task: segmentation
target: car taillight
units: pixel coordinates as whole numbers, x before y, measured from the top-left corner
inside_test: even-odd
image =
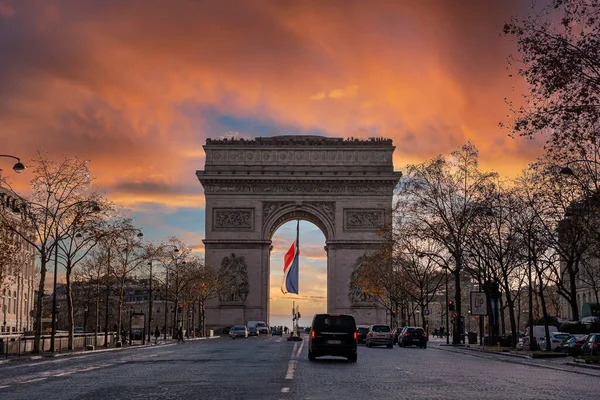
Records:
[[[557,340],[552,340],[552,343],[558,343],[561,341]]]
[[[576,347],[581,347],[582,345],[582,343],[579,343],[577,342],[573,345]]]
[[[354,338],[356,341],[357,337],[357,332],[354,332]]]
[[[315,338],[315,330],[312,330],[311,333],[311,338]]]
[[[598,348],[599,346],[599,344],[597,343],[593,343],[593,347],[592,345],[593,348]]]
[[[368,336],[369,335],[371,338],[373,336],[373,332],[369,332]]]
[[[421,335],[424,337],[426,337],[426,334],[424,333]]]
[[[408,337],[411,335],[408,333],[407,333],[403,336]]]

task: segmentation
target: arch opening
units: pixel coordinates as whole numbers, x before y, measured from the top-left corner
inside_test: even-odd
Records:
[[[316,313],[322,313],[327,312],[327,253],[325,249],[326,237],[323,229],[314,223],[314,219],[300,218],[299,227],[300,256],[299,273],[299,294],[283,294],[281,288],[283,277],[284,257],[296,238],[297,219],[289,214],[287,220],[274,226],[271,242],[269,285],[269,325],[274,326],[283,326],[292,327],[292,309],[294,302],[299,308],[301,317],[297,324],[301,327],[310,325],[312,316]]]

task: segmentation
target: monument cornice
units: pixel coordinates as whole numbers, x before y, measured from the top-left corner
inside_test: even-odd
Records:
[[[205,194],[227,193],[230,194],[250,194],[254,193],[269,194],[275,193],[280,194],[348,194],[352,195],[369,194],[391,194],[396,186],[398,179],[397,177],[380,180],[313,180],[309,181],[303,180],[216,180],[201,180],[204,187]]]
[[[353,138],[340,138],[320,136],[304,135],[281,135],[283,136],[263,137],[258,137],[253,139],[235,138],[231,138],[215,139],[207,138],[205,147],[228,146],[260,147],[307,146],[313,147],[324,146],[363,147],[367,146],[371,147],[375,147],[379,146],[388,148],[392,143],[392,139],[378,137],[365,139]]]

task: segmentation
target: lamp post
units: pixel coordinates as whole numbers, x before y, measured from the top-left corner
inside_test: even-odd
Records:
[[[169,268],[165,266],[166,272],[165,286],[164,305],[164,314],[165,312],[164,321],[164,333],[163,340],[167,340],[167,334],[168,312],[168,286],[169,272]],[[165,245],[165,247],[173,247],[173,254],[175,255],[180,252],[179,251],[179,250],[176,246],[172,245]]]
[[[446,344],[449,344],[449,303],[448,290],[449,292],[448,285],[448,266],[446,260],[442,257],[437,254],[433,253],[418,253],[417,256],[421,258],[428,256],[429,257],[436,257],[442,260],[442,264],[436,261],[434,262],[444,269],[445,277],[445,303],[446,319],[445,328]]]
[[[151,332],[152,314],[153,310],[152,306],[153,306],[152,300],[153,302],[152,283],[153,278],[152,275],[152,259],[148,264],[150,268],[150,272],[149,293],[149,300],[148,321],[148,333],[147,335],[148,339],[148,343],[151,343]]]
[[[26,168],[23,163],[21,163],[19,158],[11,155],[8,155],[0,154],[0,157],[3,157],[15,159],[17,160],[17,163],[14,164],[13,169],[16,173],[20,173],[24,171]]]
[[[110,244],[115,243],[111,240],[108,247],[107,256],[106,286],[106,293],[105,316],[105,326],[104,343],[104,347],[108,347],[108,321],[109,305],[109,301],[110,287],[109,280],[111,269],[111,249]],[[137,231],[138,232],[137,236],[140,240],[144,236],[140,229],[134,228],[132,230],[133,232]],[[119,331],[120,327],[117,327],[116,338],[119,338],[120,333]],[[115,341],[120,342],[120,340],[118,339]]]
[[[61,238],[59,238],[59,233],[58,229],[59,227],[58,220],[54,220],[55,230],[55,235],[53,247],[54,251],[54,265],[53,288],[52,315],[52,326],[51,335],[50,352],[54,352],[55,350],[56,321],[57,305],[56,301],[57,281],[58,259],[58,252],[59,248],[58,243]],[[63,214],[72,207],[76,206],[91,207],[91,211],[95,213],[99,212],[100,208],[96,202],[92,201],[85,201],[73,203],[61,210]],[[58,206],[56,212],[56,218],[58,218],[58,214],[60,210],[60,206]],[[81,237],[81,234],[77,234]]]

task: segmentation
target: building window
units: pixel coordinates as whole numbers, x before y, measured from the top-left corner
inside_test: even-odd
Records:
[[[11,292],[9,289],[8,293],[8,297],[7,312],[10,313],[11,305]]]
[[[13,313],[16,314],[17,312],[17,294],[18,293],[14,292],[14,296],[13,309]]]

